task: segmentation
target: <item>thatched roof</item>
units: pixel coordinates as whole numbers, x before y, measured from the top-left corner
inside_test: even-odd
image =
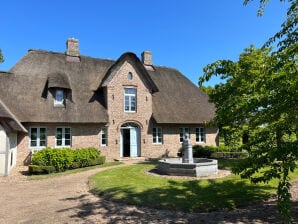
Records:
[[[100,87],[105,87],[114,76],[125,61],[129,61],[133,64],[137,71],[140,77],[146,86],[150,91],[151,93],[159,91],[158,90],[158,89],[154,82],[152,80],[147,71],[141,62],[135,54],[130,52],[126,52],[128,53],[125,53],[113,64],[104,77],[100,85]]]
[[[68,60],[66,55],[62,53],[51,52],[39,50],[31,50],[6,74],[0,75],[0,98],[10,110],[22,122],[36,122],[87,123],[104,123],[108,122],[108,117],[105,105],[102,88],[106,86],[109,81],[120,67],[126,60],[133,64],[145,86],[149,89],[153,96],[153,117],[157,123],[161,123],[194,124],[203,123],[213,118],[215,109],[213,104],[209,103],[207,95],[200,90],[178,71],[174,69],[156,66],[150,70],[146,70],[136,55],[132,53],[125,53],[116,61],[92,58],[84,56],[80,56],[80,60],[76,62],[72,62]],[[70,89],[72,94],[72,100],[68,102],[64,108],[57,108],[53,107],[53,101],[47,99],[48,95],[44,97],[45,88],[50,88],[55,87]]]
[[[50,73],[48,76],[48,88],[60,88],[71,89],[71,88],[68,77],[65,73],[60,72],[56,72],[54,73]]]
[[[27,132],[27,131],[14,115],[11,112],[4,103],[0,100],[0,120],[2,124],[10,129],[15,130],[13,131]]]
[[[159,90],[159,91],[153,94],[153,116],[154,120],[158,123],[179,124],[201,124],[209,121],[213,119],[215,112],[215,108],[213,104],[209,102],[208,96],[177,70],[169,68],[163,67],[155,67],[155,71],[148,71],[152,79],[156,84]]]

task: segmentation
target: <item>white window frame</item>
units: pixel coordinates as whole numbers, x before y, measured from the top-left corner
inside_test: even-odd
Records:
[[[54,105],[63,105],[64,103],[64,93],[63,89],[57,89],[56,88],[55,93]],[[57,97],[58,99],[57,95],[58,97],[58,93],[62,94],[62,100],[58,100]]]
[[[125,87],[124,90],[124,112],[131,113],[135,113],[137,110],[137,89],[133,87]],[[135,102],[135,110],[132,110],[132,105],[131,103],[134,96]],[[136,92],[134,94],[132,93],[126,93],[127,88],[128,89],[132,89]],[[128,105],[126,105],[126,97],[130,97],[128,99]],[[128,106],[128,110],[126,110],[126,106]]]
[[[56,127],[55,132],[55,147],[60,148],[64,148],[71,147],[72,143],[72,132],[71,127]],[[60,128],[62,129],[62,145],[57,145],[57,129]],[[68,128],[70,129],[70,145],[65,145],[65,140],[69,140],[67,139],[65,139],[65,129],[69,129]]]
[[[180,127],[179,130],[179,142],[182,143],[183,143],[183,140],[186,133],[188,133],[190,139],[190,131],[189,127]],[[182,133],[182,137],[181,135]],[[182,138],[182,142],[181,140]]]
[[[107,127],[102,127],[101,130],[100,134],[101,136],[101,140],[100,138],[101,144],[101,146],[104,147],[108,145],[108,131]],[[103,140],[105,140],[105,143],[103,143]],[[105,138],[104,136],[105,134]]]
[[[47,147],[47,128],[43,126],[33,126],[29,128],[29,148],[34,149],[39,149]],[[37,129],[37,133],[36,146],[31,146],[31,141],[32,143],[31,137],[32,129],[35,128]],[[45,146],[40,146],[40,129],[43,128],[45,129]]]
[[[196,143],[205,143],[206,141],[206,128],[204,127],[196,127]]]
[[[153,127],[152,130],[152,140],[153,144],[163,144],[163,135],[162,128],[160,127]],[[159,133],[160,135],[162,137],[159,137]],[[156,131],[153,130],[155,129]],[[155,136],[154,134],[155,131]]]

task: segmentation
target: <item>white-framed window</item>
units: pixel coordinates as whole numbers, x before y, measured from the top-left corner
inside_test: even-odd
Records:
[[[163,140],[162,129],[161,127],[153,127],[152,134],[153,140],[153,144],[162,144]]]
[[[137,99],[136,95],[137,91],[135,88],[124,88],[124,111],[127,112],[136,112],[137,104]]]
[[[56,147],[71,147],[71,138],[72,140],[71,132],[71,128],[69,127],[56,127],[56,132],[55,143]]]
[[[101,130],[101,146],[107,146],[108,142],[108,137],[107,128],[106,127],[102,127]]]
[[[47,131],[45,127],[30,127],[29,135],[30,139],[29,147],[32,148],[42,148],[47,146]]]
[[[206,133],[205,127],[197,127],[196,130],[196,142],[199,143],[205,143],[206,137],[205,139]]]
[[[182,143],[184,139],[185,134],[186,134],[187,132],[190,137],[189,133],[190,135],[189,128],[187,127],[181,127],[183,128],[179,128],[180,139],[180,143]]]
[[[64,103],[64,91],[61,89],[56,89],[55,92],[55,96],[54,105],[63,105]]]

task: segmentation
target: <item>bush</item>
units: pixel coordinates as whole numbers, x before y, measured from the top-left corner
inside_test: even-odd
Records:
[[[106,161],[104,156],[100,156],[100,152],[94,148],[78,149],[74,150],[69,148],[63,148],[59,149],[51,148],[47,148],[39,151],[34,154],[30,165],[35,165],[41,167],[48,167],[46,166],[54,167],[54,171],[59,172],[69,169],[73,169],[78,168],[102,164]],[[39,169],[37,168],[31,168],[34,169]]]
[[[50,166],[45,166],[33,165],[29,165],[29,173],[32,174],[38,175],[41,174],[47,174],[52,173],[56,171],[55,168],[56,167]]]
[[[200,157],[206,158],[210,158],[213,151],[214,151],[214,147],[210,146],[194,145],[193,148],[193,157],[196,158],[202,158]]]

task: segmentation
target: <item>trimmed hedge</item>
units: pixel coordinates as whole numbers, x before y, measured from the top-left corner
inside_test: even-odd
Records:
[[[72,149],[68,148],[58,148],[60,149],[52,148],[45,148],[33,154],[32,160],[29,167],[29,172],[33,174],[39,173],[59,172],[71,169],[79,168],[83,167],[103,164],[105,161],[105,157],[100,155],[100,153],[97,149],[93,148]],[[54,167],[54,171],[50,168],[47,167]],[[48,172],[47,169],[51,170]]]
[[[214,146],[210,146],[194,145],[193,148],[193,157],[198,158],[202,158],[200,157],[207,158],[242,158],[247,157],[248,153],[247,152],[243,152],[231,151],[230,152],[229,147],[223,145],[217,146],[219,147]]]
[[[33,165],[29,165],[29,173],[32,174],[38,175],[41,174],[47,174],[54,173],[56,171],[55,168],[56,167],[50,166],[45,166]]]

